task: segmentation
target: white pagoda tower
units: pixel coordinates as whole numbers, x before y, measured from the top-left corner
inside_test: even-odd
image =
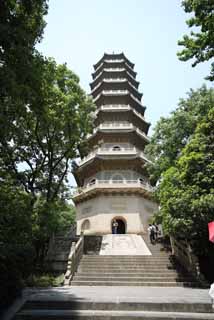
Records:
[[[150,124],[144,118],[145,107],[141,103],[142,94],[138,90],[139,83],[136,79],[136,74],[133,63],[128,60],[123,53],[119,54],[106,54],[94,66],[93,80],[91,84],[91,94],[97,107],[94,132],[88,138],[89,154],[80,161],[74,173],[78,186],[78,190],[73,197],[77,212],[77,234],[83,233],[94,235],[100,235],[112,233],[112,223],[114,219],[118,221],[118,233],[142,234],[147,231],[148,219],[157,209],[157,204],[151,199],[152,189],[144,166],[148,161],[144,154],[144,148],[149,142],[147,135]]]

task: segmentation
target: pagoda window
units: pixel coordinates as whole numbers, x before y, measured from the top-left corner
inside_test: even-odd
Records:
[[[89,185],[92,185],[96,183],[96,179],[94,177],[91,181],[90,179]]]
[[[114,182],[118,182],[119,183],[124,181],[124,177],[120,174],[114,174],[116,175],[112,176],[112,181]]]
[[[117,145],[116,145],[111,149],[114,151],[120,151],[121,149],[121,147]]]
[[[87,218],[86,220],[84,220],[81,226],[81,231],[89,230],[90,228],[90,222]]]
[[[143,178],[139,178],[139,182],[142,184],[145,184],[145,180]]]

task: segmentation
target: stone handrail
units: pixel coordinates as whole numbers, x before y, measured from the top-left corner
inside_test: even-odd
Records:
[[[83,187],[79,188],[77,188],[74,192],[73,196],[76,196],[88,191],[94,188],[112,188],[110,187],[123,188],[129,187],[138,188],[143,188],[150,192],[154,192],[154,188],[146,181],[140,180],[141,179],[137,180],[95,180],[92,182]]]
[[[105,122],[99,125],[100,128],[111,127],[131,127],[129,128],[133,127],[133,124],[129,122],[121,122],[117,121],[119,122],[108,122],[110,123]]]
[[[67,269],[64,278],[64,285],[69,285],[69,284],[73,277],[76,271],[83,254],[84,239],[84,235],[82,233],[77,243],[73,242],[72,243],[68,259]]]
[[[100,109],[103,110],[108,109],[106,110],[111,109],[128,109],[128,111],[131,107],[130,106],[125,104],[121,105],[117,104],[118,105],[104,105],[100,106],[99,110]]]

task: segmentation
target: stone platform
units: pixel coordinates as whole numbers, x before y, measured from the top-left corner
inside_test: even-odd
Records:
[[[112,255],[110,256],[119,255],[133,255],[131,256],[138,255],[151,255],[151,253],[145,242],[141,236],[134,234],[108,234],[103,236],[100,253],[98,254],[103,255]]]
[[[205,319],[214,319],[214,315],[210,299],[208,295],[208,290],[187,288],[127,287],[65,287],[63,288],[55,288],[43,290],[25,290],[24,293],[26,300],[24,307],[15,317],[16,320],[25,319],[119,319]]]

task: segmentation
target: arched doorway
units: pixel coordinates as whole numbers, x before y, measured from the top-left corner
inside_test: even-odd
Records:
[[[114,233],[113,230],[113,225],[114,221],[116,221],[118,225],[117,228],[117,232],[115,233],[120,234],[125,234],[126,232],[126,223],[124,219],[119,217],[117,217],[113,219],[111,225],[112,229],[112,233]]]

